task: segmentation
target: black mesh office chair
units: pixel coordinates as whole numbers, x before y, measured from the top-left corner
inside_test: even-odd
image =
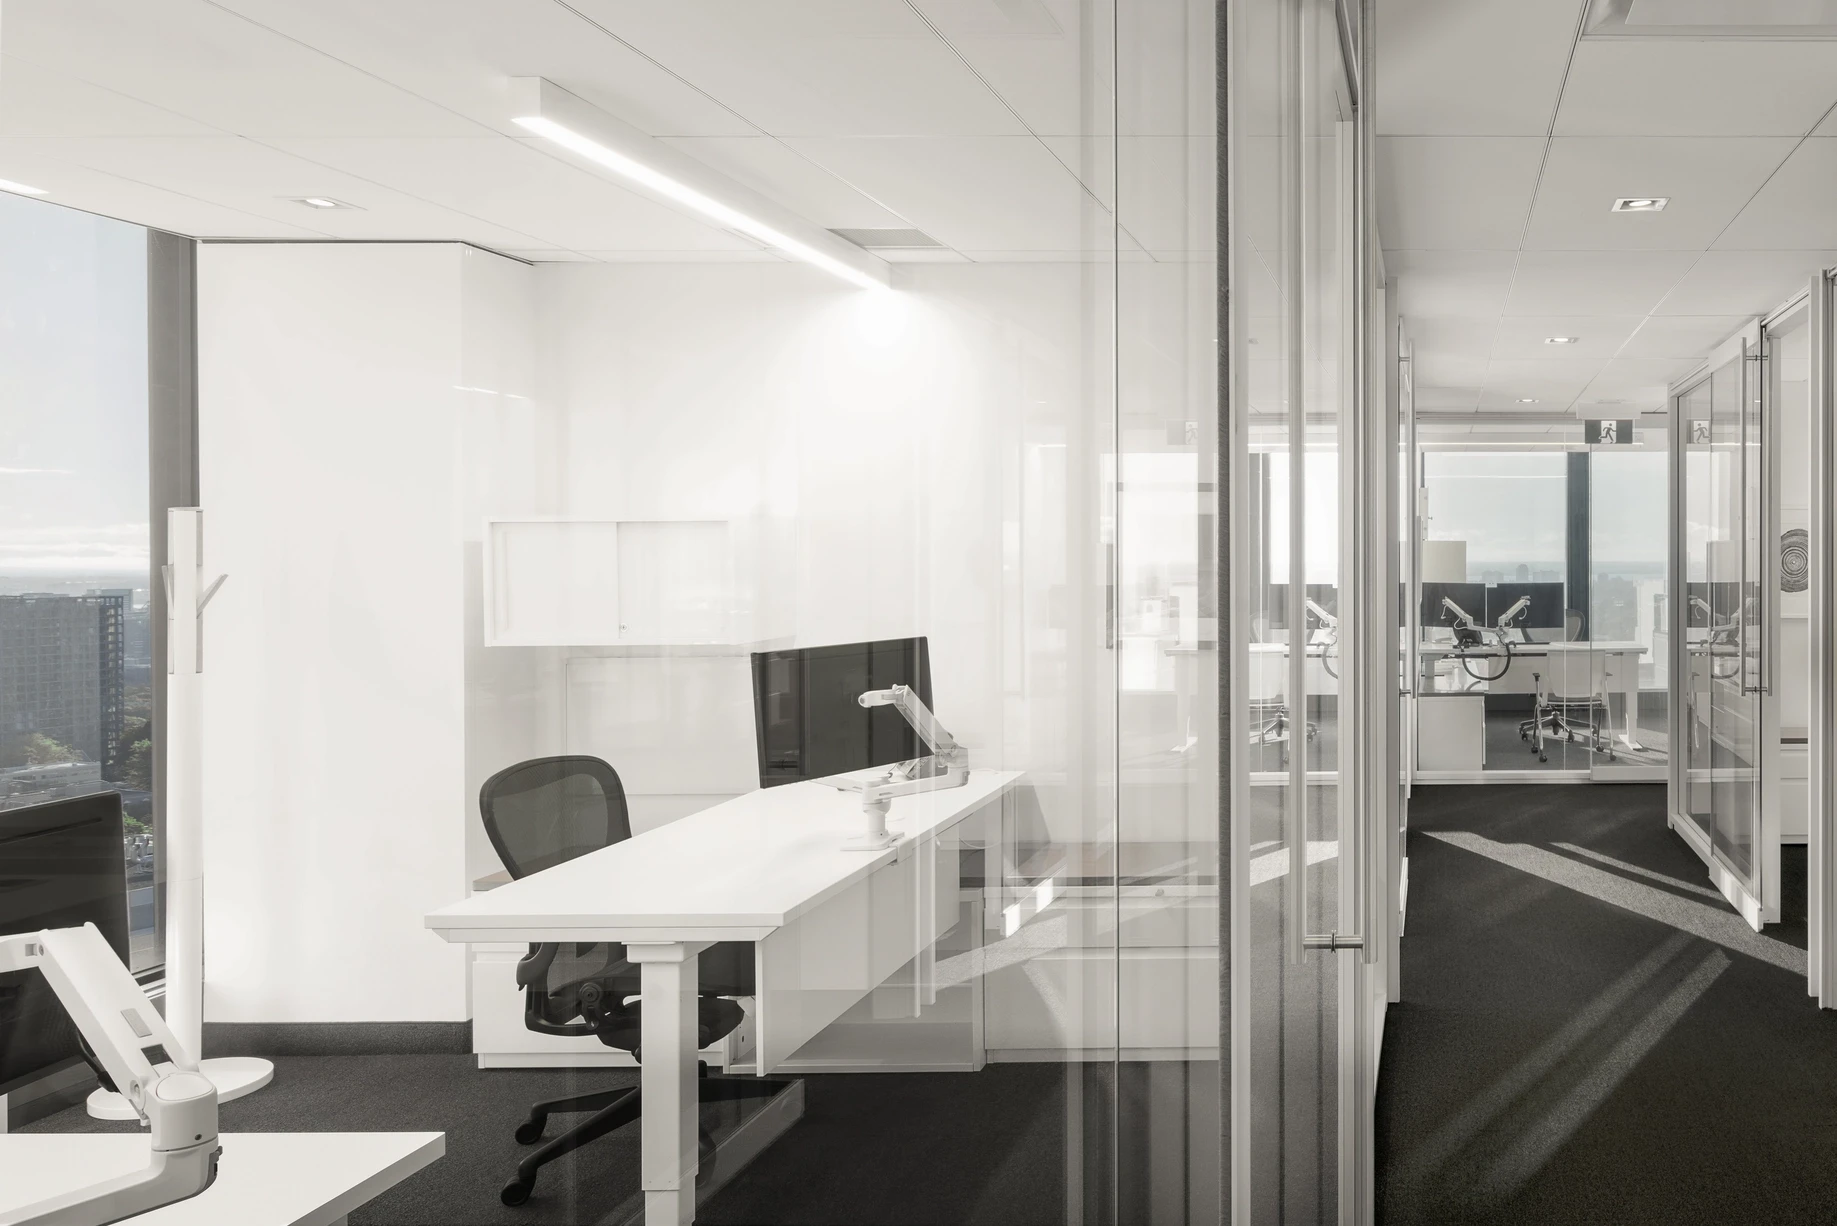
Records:
[[[481,787],[480,809],[487,834],[510,876],[518,879],[632,837],[620,778],[609,764],[590,756],[560,756],[524,761],[495,774]],[[536,943],[518,964],[516,980],[525,993],[525,1022],[530,1030],[551,1035],[590,1036],[640,1058],[641,1001],[640,967],[627,961],[622,943]],[[582,1094],[534,1104],[514,1136],[526,1146],[541,1139],[549,1114],[591,1111],[595,1114],[526,1157],[500,1195],[506,1206],[526,1203],[542,1166],[639,1118],[641,1107],[639,1088]],[[744,1011],[731,997],[754,995],[754,946],[746,942],[721,942],[702,952],[699,961],[699,1048],[729,1036],[744,1020]],[[705,1103],[772,1097],[788,1083],[758,1078],[712,1079],[701,1062],[700,1100]],[[705,1132],[700,1141],[705,1158],[713,1147]]]

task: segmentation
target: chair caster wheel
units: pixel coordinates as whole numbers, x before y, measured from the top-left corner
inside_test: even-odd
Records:
[[[501,1201],[504,1205],[513,1207],[525,1204],[529,1199],[533,1188],[519,1178],[514,1178],[505,1185],[500,1194]]]
[[[516,1141],[522,1145],[533,1145],[543,1136],[547,1119],[527,1120],[517,1127],[514,1134]]]
[[[1540,753],[1538,756],[1540,762],[1547,763],[1548,759],[1546,754]]]

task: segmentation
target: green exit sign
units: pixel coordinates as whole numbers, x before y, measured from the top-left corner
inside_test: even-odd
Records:
[[[1633,421],[1629,419],[1585,419],[1585,441],[1587,445],[1632,445],[1634,441]]]

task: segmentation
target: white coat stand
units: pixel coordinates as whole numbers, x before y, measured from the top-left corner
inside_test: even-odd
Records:
[[[183,1050],[195,1058],[200,1054],[204,978],[202,792],[202,612],[225,579],[221,575],[206,588],[202,582],[202,514],[199,508],[171,508],[168,512],[168,563],[163,569],[168,616],[167,639],[168,659],[164,841],[166,878],[166,980],[164,1017]],[[244,1096],[271,1082],[273,1063],[261,1058],[230,1057],[201,1060],[198,1068],[216,1086],[220,1102]],[[91,1117],[120,1120],[139,1118],[134,1108],[120,1095],[99,1088],[90,1095],[86,1106]]]

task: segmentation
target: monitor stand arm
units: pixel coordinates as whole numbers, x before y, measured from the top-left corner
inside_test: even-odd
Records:
[[[908,686],[902,685],[862,693],[857,700],[862,707],[894,706],[932,752],[930,756],[899,763],[880,773],[863,778],[857,785],[862,794],[867,830],[844,845],[850,849],[876,850],[891,846],[898,839],[887,830],[886,823],[892,800],[901,796],[964,786],[968,778],[968,751],[937,720],[935,716]]]
[[[193,1053],[182,1052],[176,1038],[94,924],[0,937],[0,972],[38,970],[43,974],[88,1045],[105,1081],[131,1104],[151,1133],[150,1161],[145,1168],[10,1211],[0,1211],[0,1226],[104,1226],[201,1193],[215,1179],[219,1154],[217,1092],[213,1083],[198,1071]]]

